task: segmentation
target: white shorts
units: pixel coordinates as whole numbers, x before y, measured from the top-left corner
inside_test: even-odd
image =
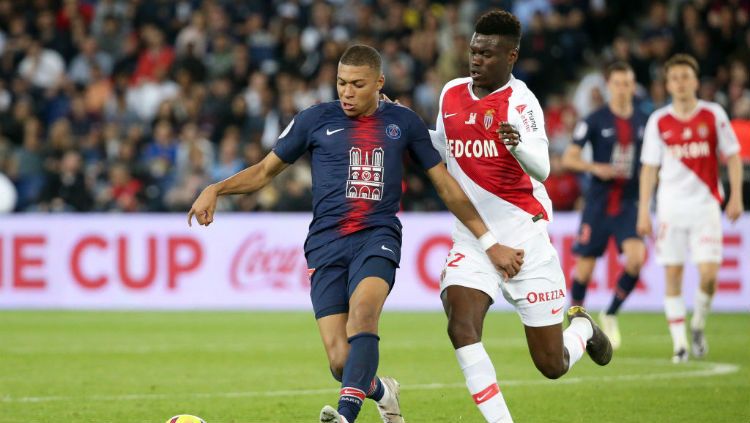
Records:
[[[501,290],[507,301],[514,306],[525,326],[536,327],[548,326],[561,323],[563,319],[566,291],[565,279],[556,250],[551,244],[547,234],[543,233],[529,239],[516,248],[525,250],[524,262],[519,273],[513,279],[505,280],[491,262],[476,238],[459,235],[454,235],[454,244],[448,256],[440,282],[441,293],[449,286],[456,285],[476,289],[485,293],[494,301]]]
[[[721,211],[718,206],[705,209],[698,213],[658,213],[659,224],[656,242],[656,254],[657,262],[663,265],[679,265],[685,263],[686,249],[690,249],[693,262],[698,263],[720,263],[722,259],[722,243],[723,237],[722,232]]]

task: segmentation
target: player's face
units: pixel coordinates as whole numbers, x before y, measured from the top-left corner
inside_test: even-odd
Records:
[[[607,82],[608,90],[613,101],[621,103],[631,102],[635,91],[635,79],[632,71],[626,70],[628,71],[615,71],[611,73]]]
[[[506,83],[513,66],[518,57],[518,50],[512,41],[498,35],[489,35],[474,33],[470,43],[470,75],[475,86],[493,91]]]
[[[693,69],[687,65],[675,65],[670,67],[666,74],[666,86],[667,90],[674,100],[683,101],[692,99],[696,97],[696,93],[698,89],[698,79]]]
[[[384,83],[384,77],[382,73],[366,65],[358,66],[339,64],[337,78],[337,90],[343,111],[348,117],[354,117],[372,114],[377,108],[379,97],[379,92],[382,88]]]

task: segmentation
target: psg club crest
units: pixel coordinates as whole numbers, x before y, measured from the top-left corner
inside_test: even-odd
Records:
[[[484,120],[483,119],[484,127],[488,130],[491,126],[492,124],[494,119],[494,115],[495,111],[491,109],[485,111]]]
[[[399,126],[395,124],[391,124],[386,127],[386,135],[391,139],[396,140],[400,138],[401,136],[401,130]]]

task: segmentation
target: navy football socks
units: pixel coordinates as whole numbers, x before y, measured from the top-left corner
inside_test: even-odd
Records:
[[[618,281],[613,299],[606,313],[608,315],[615,315],[625,300],[635,287],[638,281],[639,275],[630,275],[626,272],[623,272]]]
[[[354,422],[368,393],[372,390],[373,381],[378,367],[379,355],[378,345],[379,338],[376,334],[362,332],[347,339],[351,347],[347,361],[344,368],[342,387],[337,411],[350,422]],[[382,383],[380,389],[380,396],[382,399]]]
[[[379,401],[383,398],[385,391],[382,383],[380,379],[376,375],[371,382],[370,389],[367,394],[367,398],[369,398],[375,401]]]
[[[574,278],[572,283],[571,290],[571,294],[572,298],[571,305],[574,306],[582,306],[585,298],[587,288],[587,284],[580,281]]]

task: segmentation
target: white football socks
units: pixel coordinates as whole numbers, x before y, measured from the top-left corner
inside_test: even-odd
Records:
[[[493,365],[481,342],[457,348],[456,355],[460,367],[465,377],[467,386],[477,406],[488,423],[512,423],[513,421],[503,396],[498,386],[496,373]]]
[[[691,328],[695,330],[703,330],[705,327],[706,319],[711,307],[712,298],[713,296],[706,293],[700,289],[698,289],[695,297],[693,315],[691,321]]]
[[[585,351],[586,343],[593,335],[593,328],[588,319],[581,317],[572,318],[570,325],[563,333],[563,337],[564,345],[569,354],[569,364],[568,369],[572,368],[575,363],[581,359]]]
[[[687,339],[685,325],[685,320],[686,312],[684,299],[680,296],[666,296],[664,304],[666,317],[673,342],[673,352],[677,352],[683,349],[687,350]]]

